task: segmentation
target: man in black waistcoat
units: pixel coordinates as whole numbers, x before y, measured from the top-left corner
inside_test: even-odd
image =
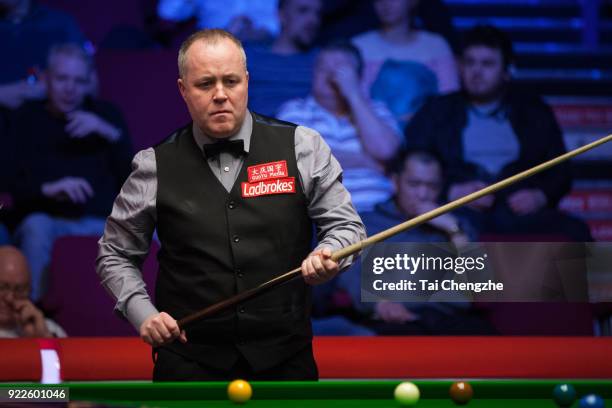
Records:
[[[176,131],[161,144],[138,153],[133,162],[133,171],[116,200],[100,244],[97,269],[103,284],[117,300],[116,309],[138,329],[143,340],[154,347],[156,359],[153,380],[220,380],[238,377],[261,380],[316,380],[318,375],[312,352],[312,334],[310,320],[311,285],[326,282],[350,264],[350,258],[337,263],[330,259],[331,252],[365,238],[364,228],[341,181],[341,168],[318,133],[310,129],[258,115],[247,110],[248,80],[245,54],[239,41],[223,30],[201,30],[185,41],[179,52],[179,88],[194,122]],[[192,325],[180,332],[176,320],[252,287],[294,268],[301,263],[303,277]],[[140,270],[156,228],[161,244],[154,306],[147,293]],[[316,227],[318,246],[311,252],[313,223]]]

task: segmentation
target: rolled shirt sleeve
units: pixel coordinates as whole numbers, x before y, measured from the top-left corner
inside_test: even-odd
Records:
[[[116,299],[115,311],[127,318],[137,330],[145,319],[158,312],[148,295],[141,271],[142,265],[148,254],[156,220],[156,211],[155,206],[157,190],[155,151],[151,148],[140,152],[134,158],[132,164],[132,172],[124,184],[114,204],[112,212],[107,220],[104,233],[99,242],[99,251],[96,263],[96,270],[103,286]]]
[[[365,228],[352,203],[350,194],[342,184],[342,168],[331,152],[330,148],[317,131],[306,127],[298,126],[295,133],[295,144],[297,163],[304,192],[308,200],[308,214],[315,224],[317,236],[319,242],[316,249],[327,247],[334,251],[336,251],[366,238]],[[340,268],[343,269],[350,266],[355,256],[349,256],[339,262]]]

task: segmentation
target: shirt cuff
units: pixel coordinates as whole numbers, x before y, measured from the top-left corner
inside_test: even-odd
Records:
[[[159,313],[148,297],[138,294],[136,294],[129,299],[126,306],[126,317],[131,324],[135,327],[138,332],[140,331],[140,327],[145,320],[151,316]]]

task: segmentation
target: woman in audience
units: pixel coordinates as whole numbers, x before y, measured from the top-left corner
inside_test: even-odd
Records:
[[[365,60],[364,84],[368,89],[376,79],[383,64],[387,60],[391,60],[415,63],[432,71],[435,75],[439,92],[444,93],[458,89],[459,84],[457,69],[452,51],[442,36],[423,30],[416,30],[411,27],[412,13],[419,0],[374,0],[374,7],[381,24],[379,29],[366,32],[356,36],[351,40],[359,48]]]

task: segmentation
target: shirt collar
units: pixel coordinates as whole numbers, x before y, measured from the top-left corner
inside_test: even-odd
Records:
[[[228,137],[227,140],[242,140],[244,144],[244,149],[247,154],[249,151],[253,125],[253,121],[251,113],[248,110],[245,118],[238,132]],[[192,127],[194,138],[199,148],[202,149],[204,144],[216,143],[217,139],[204,134],[194,121]]]

